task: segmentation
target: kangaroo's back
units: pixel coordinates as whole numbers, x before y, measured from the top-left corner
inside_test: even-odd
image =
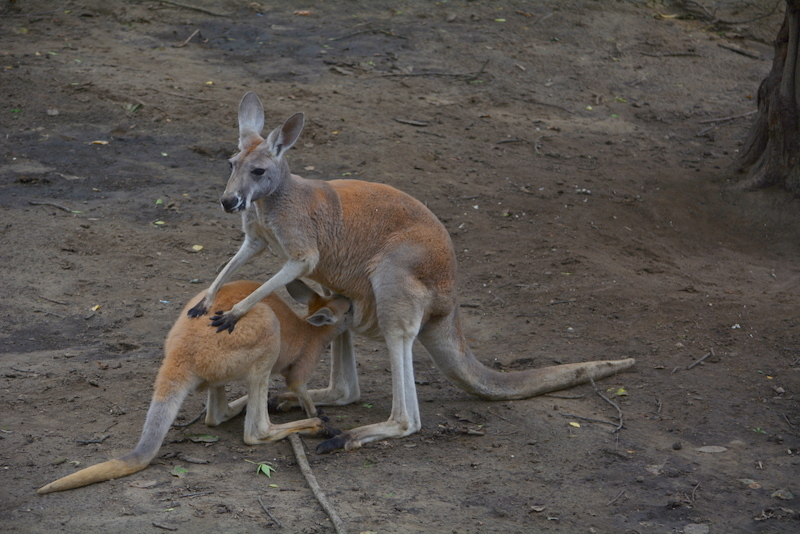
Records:
[[[157,378],[156,387],[156,397],[164,389],[172,389],[167,385],[190,371],[210,383],[229,381],[241,375],[251,362],[259,357],[259,353],[272,347],[277,352],[280,342],[280,321],[273,311],[271,304],[287,306],[277,295],[271,294],[257,304],[240,323],[242,328],[224,336],[216,335],[215,329],[209,327],[207,321],[192,320],[185,312],[204,297],[202,292],[188,303],[168,334],[165,344],[165,363]],[[250,281],[235,281],[223,286],[214,300],[213,309],[227,309],[243,299],[259,287],[258,283]]]

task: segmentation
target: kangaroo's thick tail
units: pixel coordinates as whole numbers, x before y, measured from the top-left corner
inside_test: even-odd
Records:
[[[630,368],[636,361],[631,358],[620,360],[593,361],[560,365],[528,370],[509,372],[499,372],[485,366],[475,358],[466,343],[457,313],[449,316],[433,319],[423,328],[418,337],[438,367],[452,383],[470,394],[490,400],[505,400],[524,399],[571,387],[594,380],[600,379]]]
[[[38,494],[43,494],[77,488],[94,483],[123,477],[145,469],[157,453],[183,401],[189,392],[189,387],[160,401],[153,398],[150,406],[142,432],[141,437],[134,451],[117,459],[108,461],[86,468],[48,484],[38,490]]]

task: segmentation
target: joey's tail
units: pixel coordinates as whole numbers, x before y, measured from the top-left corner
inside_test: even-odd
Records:
[[[160,401],[153,398],[146,419],[139,442],[132,452],[119,458],[108,461],[86,468],[48,484],[38,490],[39,494],[68,490],[88,485],[94,483],[123,477],[145,469],[157,453],[183,401],[191,389],[187,387],[170,395],[165,399]]]
[[[438,367],[454,385],[473,395],[490,400],[508,400],[528,398],[571,387],[594,380],[600,379],[622,371],[634,365],[635,359],[595,361],[567,364],[513,372],[499,372],[485,366],[477,360],[468,347],[456,312],[449,316],[431,320],[422,330],[418,337]]]

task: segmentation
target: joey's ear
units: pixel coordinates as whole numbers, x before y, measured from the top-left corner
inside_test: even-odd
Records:
[[[290,296],[296,301],[301,304],[307,304],[317,293],[310,287],[300,280],[295,280],[286,285],[286,288]]]
[[[238,113],[239,126],[240,146],[247,138],[260,134],[264,127],[264,112],[262,104],[254,92],[247,92],[240,103]]]
[[[337,318],[329,308],[325,307],[320,309],[314,314],[306,319],[307,322],[317,327],[334,324],[337,322]]]
[[[280,158],[292,147],[299,137],[304,125],[304,117],[303,113],[296,113],[284,122],[282,126],[272,131],[267,138],[267,146],[275,159]]]

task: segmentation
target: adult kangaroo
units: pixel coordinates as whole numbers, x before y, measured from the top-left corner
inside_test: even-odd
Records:
[[[298,112],[263,139],[264,108],[255,94],[249,91],[239,104],[239,152],[230,159],[232,172],[220,203],[228,213],[242,212],[245,242],[207,290],[206,297],[188,312],[193,318],[206,314],[216,292],[240,266],[268,247],[286,260],[280,270],[247,298],[211,319],[218,332],[232,331],[237,323],[259,299],[297,278],[305,277],[351,299],[354,309],[352,332],[385,339],[391,364],[392,384],[392,411],[386,422],[357,427],[319,444],[317,451],[352,450],[375,440],[408,436],[421,428],[412,361],[412,342],[418,337],[438,367],[454,385],[476,396],[495,400],[528,398],[605,377],[633,366],[633,359],[576,363],[508,373],[497,372],[481,365],[467,346],[459,315],[455,283],[457,262],[449,234],[435,215],[418,200],[390,186],[355,180],[311,181],[291,173],[285,155],[300,135],[305,117]],[[338,405],[354,402],[360,397],[352,339],[347,331],[333,343],[330,385],[325,389],[309,391],[316,405]]]

